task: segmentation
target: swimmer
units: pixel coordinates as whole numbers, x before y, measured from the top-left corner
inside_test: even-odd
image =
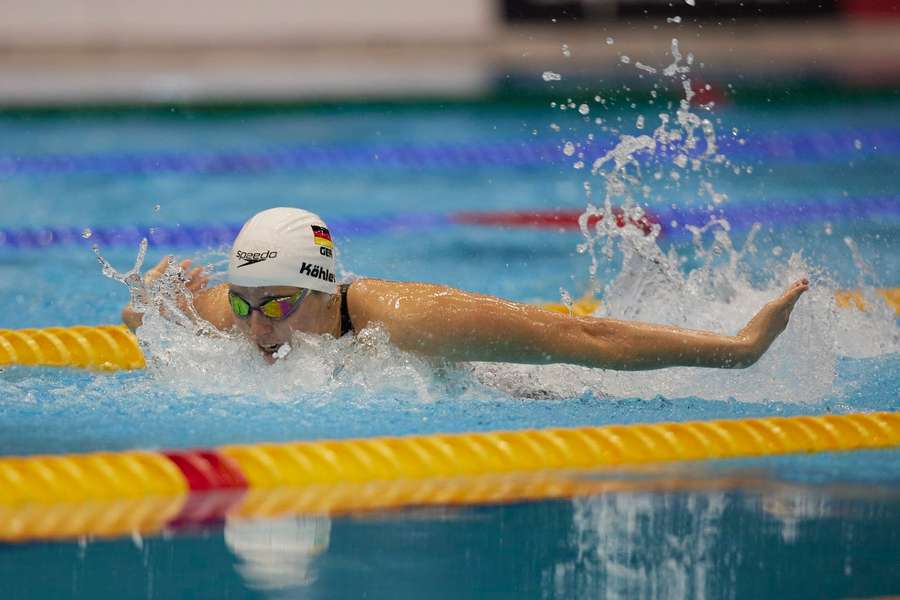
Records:
[[[231,249],[227,283],[209,289],[207,274],[187,260],[180,263],[196,314],[219,330],[240,332],[256,346],[268,364],[274,363],[282,354],[295,331],[339,337],[353,334],[377,323],[388,333],[392,343],[402,350],[453,361],[487,361],[534,364],[562,363],[617,370],[642,370],[681,366],[721,368],[745,368],[755,363],[785,328],[797,300],[809,288],[806,278],[795,282],[779,297],[766,304],[735,337],[668,326],[591,317],[575,317],[508,300],[432,284],[396,282],[364,277],[342,285],[336,282],[333,240],[326,225],[317,215],[295,208],[273,208],[256,214],[242,227]],[[123,320],[133,332],[142,322],[142,315],[130,305],[123,310]],[[167,256],[145,275],[145,286],[161,276],[170,262]]]

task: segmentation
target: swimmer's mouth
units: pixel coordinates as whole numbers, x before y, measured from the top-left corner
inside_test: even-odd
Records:
[[[257,344],[261,351],[268,354],[273,354],[284,344],[278,343],[276,344],[267,345]]]

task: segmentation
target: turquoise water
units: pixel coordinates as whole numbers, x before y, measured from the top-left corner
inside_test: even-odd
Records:
[[[706,206],[698,190],[704,180],[729,197],[722,210],[735,223],[717,249],[709,232],[699,254],[684,229],[668,227],[657,243],[662,256],[671,251],[685,282],[667,284],[654,278],[650,259],[627,263],[637,274],[623,275],[621,247],[597,268],[610,314],[733,331],[794,276],[810,274],[814,288],[767,360],[743,372],[668,371],[625,375],[565,367],[435,366],[398,353],[377,339],[374,354],[335,343],[304,347],[271,370],[253,362],[235,365],[248,350],[235,341],[219,344],[164,330],[144,332],[163,358],[146,372],[105,374],[9,367],[0,372],[0,453],[78,452],[106,449],[196,447],[238,442],[900,409],[896,321],[889,315],[835,310],[829,299],[834,288],[900,286],[900,149],[892,143],[897,105],[883,102],[849,107],[723,108],[716,113],[719,138],[792,139],[791,154],[732,144],[740,175],[724,168],[656,180],[652,164],[641,175],[651,190],[643,200],[651,213]],[[899,452],[891,451],[722,464],[723,473],[752,467],[780,485],[727,491],[615,494],[585,499],[459,509],[438,509],[269,524],[291,538],[272,541],[288,562],[268,566],[248,538],[272,536],[231,525],[148,539],[4,546],[1,576],[16,597],[323,597],[488,596],[841,597],[896,593]],[[65,158],[30,168],[0,168],[0,230],[47,228],[200,227],[236,223],[272,205],[299,205],[337,223],[390,221],[400,215],[418,216],[403,226],[333,227],[344,274],[436,282],[528,302],[560,299],[560,287],[577,297],[588,286],[590,258],[576,249],[584,240],[578,232],[455,225],[447,217],[461,211],[585,209],[584,180],[602,185],[562,155],[563,142],[595,131],[598,141],[616,137],[572,114],[531,106],[407,106],[278,111],[0,115],[0,160]],[[116,322],[128,290],[101,275],[91,244],[120,269],[132,265],[138,244],[97,238],[44,247],[0,246],[0,290],[7,301],[0,328]],[[326,147],[340,150],[319,162],[201,168],[198,161],[218,152],[255,157]],[[519,162],[505,155],[490,161],[477,151],[485,145],[558,145],[556,159]],[[225,248],[190,244],[149,248],[148,264],[171,252],[221,266]],[[125,155],[147,159],[149,168],[110,166],[100,160]],[[810,132],[832,136],[833,146],[804,152]],[[375,155],[416,148],[409,160],[383,165]],[[477,157],[463,164],[438,150],[450,143]],[[603,113],[631,133],[635,111]],[[751,252],[744,249],[753,221],[762,223]],[[812,207],[843,203],[847,211],[816,212]],[[363,159],[345,153],[367,147]],[[886,491],[869,496],[865,485]]]

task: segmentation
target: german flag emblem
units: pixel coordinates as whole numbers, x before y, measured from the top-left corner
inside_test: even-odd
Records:
[[[314,225],[311,225],[314,237],[315,244],[321,246],[331,249],[333,249],[333,243],[330,232],[327,228]]]

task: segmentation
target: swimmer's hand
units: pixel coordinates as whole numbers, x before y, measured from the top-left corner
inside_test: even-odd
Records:
[[[183,284],[182,288],[176,291],[177,304],[180,311],[187,315],[191,315],[190,300],[206,288],[209,278],[202,267],[191,267],[192,261],[184,258],[179,264],[179,278]],[[167,270],[173,261],[173,257],[167,256],[146,272],[143,278],[143,289],[136,293],[145,295],[153,285]],[[122,316],[123,321],[133,332],[142,324],[143,312],[136,310],[132,301],[123,309]],[[149,298],[143,296],[140,301],[144,304],[149,303]]]
[[[738,338],[746,341],[748,345],[748,350],[745,360],[739,366],[747,366],[754,363],[760,358],[779,335],[785,330],[792,312],[797,301],[809,288],[808,279],[804,278],[795,282],[778,298],[767,303],[738,334]]]

